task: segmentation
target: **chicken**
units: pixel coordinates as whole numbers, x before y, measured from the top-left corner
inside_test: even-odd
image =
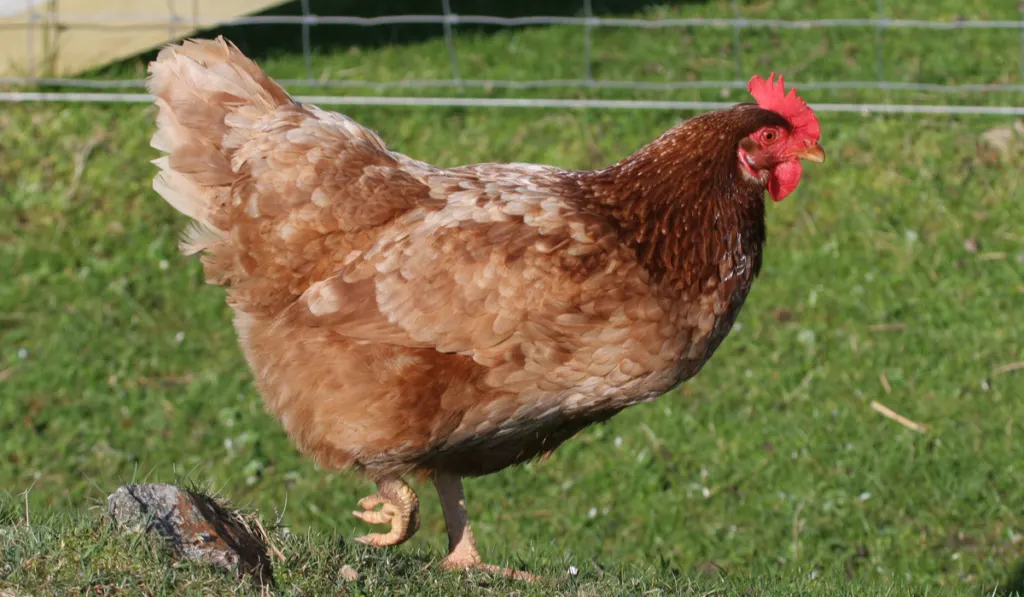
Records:
[[[801,179],[801,160],[824,161],[819,124],[812,110],[792,91],[785,95],[782,79],[753,77],[748,88],[756,101],[686,120],[621,162],[597,171],[572,171],[541,165],[496,162],[443,169],[389,150],[376,134],[346,116],[296,102],[231,43],[220,38],[167,46],[150,65],[148,85],[159,111],[152,146],[166,154],[158,159],[154,190],[193,222],[180,243],[184,254],[201,254],[208,283],[225,286],[240,344],[266,406],[301,450],[329,469],[356,469],[374,481],[379,491],[359,502],[358,519],[390,528],[358,539],[372,546],[393,546],[410,538],[419,527],[418,497],[403,479],[416,474],[431,477],[439,495],[450,541],[444,568],[481,568],[515,576],[521,574],[483,564],[470,530],[461,479],[488,474],[548,453],[586,427],[669,391],[701,370],[728,333],[761,266],[765,229],[765,190],[778,202],[794,190]]]

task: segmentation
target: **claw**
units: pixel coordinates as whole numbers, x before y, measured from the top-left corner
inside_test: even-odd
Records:
[[[375,547],[383,547],[397,545],[411,538],[419,528],[418,500],[414,491],[399,478],[391,478],[378,481],[378,492],[359,501],[359,505],[364,511],[354,511],[353,516],[369,524],[391,524],[389,533],[372,533],[354,539],[358,542]],[[377,506],[381,506],[381,510],[374,510]]]
[[[387,547],[399,544],[399,543],[403,542],[391,536],[395,534],[394,532],[390,532],[387,534],[372,533],[354,538],[355,541],[368,546],[377,547]]]
[[[369,524],[386,524],[391,522],[393,517],[391,513],[385,510],[379,511],[353,511],[352,515]]]
[[[372,510],[379,505],[388,503],[379,493],[363,498],[358,502],[359,506],[365,510]]]

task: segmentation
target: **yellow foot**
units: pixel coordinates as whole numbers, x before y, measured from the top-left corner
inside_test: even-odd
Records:
[[[526,572],[482,563],[478,557],[468,556],[452,553],[441,562],[440,567],[447,570],[459,570],[463,571],[474,570],[479,570],[518,581],[533,582],[539,581],[540,577]]]
[[[414,490],[398,477],[377,480],[378,492],[359,501],[359,505],[364,511],[354,511],[352,515],[369,524],[391,524],[391,529],[387,534],[374,533],[355,538],[357,542],[376,547],[386,547],[400,544],[412,537],[419,528],[418,498]],[[380,505],[380,510],[374,510]]]

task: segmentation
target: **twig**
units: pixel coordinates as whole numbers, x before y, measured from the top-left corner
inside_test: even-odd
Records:
[[[68,199],[74,199],[77,194],[86,165],[89,157],[98,144],[106,139],[106,133],[102,132],[98,132],[90,137],[85,143],[81,150],[75,155],[74,162],[75,165],[72,180],[69,186]]]
[[[282,525],[285,513],[286,513],[288,505],[288,495],[286,492],[284,504],[282,508],[278,513],[275,506],[276,519],[274,524],[274,528],[280,528]]]
[[[651,443],[653,448],[657,449],[662,443],[660,439],[656,435],[652,429],[645,423],[641,423],[640,426],[641,429]]]
[[[25,529],[30,528],[31,524],[30,523],[29,495],[35,484],[37,480],[36,478],[29,487],[23,492],[24,505],[24,509]]]
[[[525,511],[504,513],[498,515],[498,520],[505,520],[526,517],[533,517],[537,518],[550,516],[554,514],[554,510],[546,509],[538,510],[530,512]]]
[[[989,261],[1002,260],[1007,258],[1007,253],[1003,252],[989,252],[978,255],[978,260],[983,261]]]
[[[926,433],[928,429],[926,425],[913,421],[899,414],[882,404],[873,400],[870,404],[871,407],[885,417],[895,421],[908,428],[919,433]]]
[[[891,331],[900,331],[905,330],[908,326],[904,323],[881,323],[877,324],[868,325],[868,331],[884,332]]]
[[[263,527],[261,522],[258,517],[254,517],[254,521],[261,534],[263,539],[273,552],[277,556],[281,562],[285,562],[286,558],[273,542],[268,534]]]
[[[891,394],[892,389],[890,384],[887,378],[884,373],[879,375],[879,379],[881,383],[886,394]]]
[[[1019,361],[1017,362],[1005,364],[997,367],[993,370],[993,375],[999,375],[1015,371],[1024,369],[1024,361]]]
[[[795,510],[792,521],[792,528],[793,546],[792,544],[793,559],[795,562],[798,558],[799,550],[799,535],[800,531],[799,516],[804,506],[804,502],[800,502]]]
[[[9,378],[13,373],[17,366],[12,366],[7,368],[0,371],[0,382],[1,382]]]

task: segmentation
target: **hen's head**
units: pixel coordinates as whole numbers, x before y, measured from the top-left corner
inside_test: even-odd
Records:
[[[789,127],[771,125],[762,127],[741,140],[738,150],[739,163],[744,173],[765,183],[768,191],[774,201],[780,201],[798,186],[802,172],[801,158],[819,163],[825,160],[825,153],[818,143],[820,136],[820,125],[813,111],[792,89],[786,95],[782,75],[775,82],[775,72],[767,80],[755,75],[748,84],[748,89],[760,108],[774,112],[780,116],[788,123]]]

